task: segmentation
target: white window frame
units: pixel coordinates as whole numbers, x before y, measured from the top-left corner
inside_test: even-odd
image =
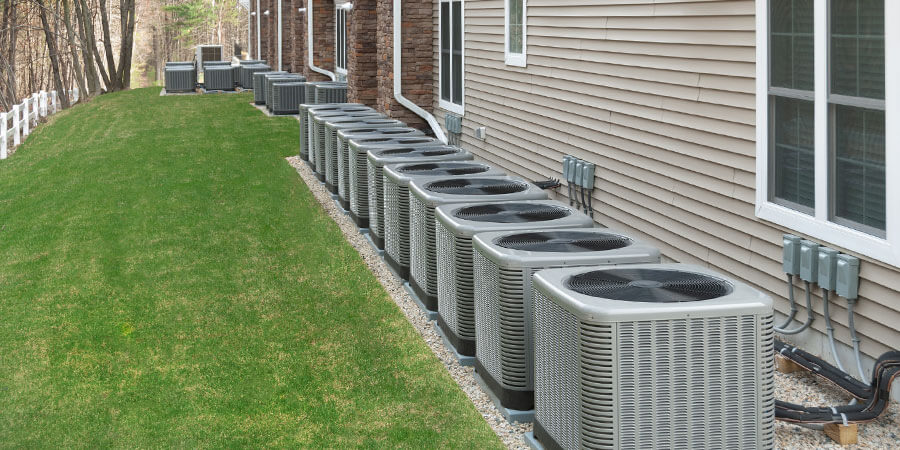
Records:
[[[510,66],[523,67],[527,67],[527,0],[522,0],[522,53],[516,53],[510,52],[510,15],[509,0],[504,0],[504,42],[505,64]]]
[[[756,56],[757,83],[756,88],[756,217],[820,241],[900,268],[900,125],[900,86],[895,81],[900,79],[900,39],[900,1],[885,0],[885,93],[886,149],[885,154],[886,176],[886,216],[885,239],[829,221],[829,178],[828,47],[828,0],[814,0],[815,134],[815,215],[809,215],[772,202],[769,199],[769,80],[769,44],[768,40],[769,0],[757,1],[756,22],[757,49]]]
[[[439,8],[438,27],[439,40],[438,75],[439,107],[445,110],[456,114],[463,115],[465,111],[465,27],[465,0],[459,0],[461,9],[461,17],[463,21],[461,28],[461,57],[460,59],[462,79],[460,81],[461,91],[461,104],[457,104],[443,99],[443,95],[441,79],[443,72],[442,67],[443,63],[439,53],[443,47],[443,38],[441,30],[443,9],[440,4],[446,3],[450,3],[457,0],[440,0]],[[452,29],[452,12],[450,21]],[[452,90],[452,78],[450,85]],[[450,72],[452,77],[452,66]],[[451,66],[452,64],[452,55],[451,57]]]
[[[348,34],[346,31],[347,21],[349,15],[347,10],[343,8],[343,3],[335,3],[335,21],[334,19],[335,27],[335,72],[346,77],[348,73],[346,66],[348,62],[348,44],[347,40]],[[340,42],[339,35],[343,31],[343,41],[344,45],[343,52],[344,57],[343,60],[345,67],[339,67],[338,63],[340,59],[339,56],[339,51],[337,43]],[[339,17],[342,13],[344,17],[344,27],[339,27]]]

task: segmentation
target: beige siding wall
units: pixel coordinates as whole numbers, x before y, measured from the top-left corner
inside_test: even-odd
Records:
[[[593,162],[598,166],[595,195],[596,218],[603,225],[627,231],[657,244],[668,258],[681,262],[705,265],[746,281],[778,298],[777,309],[787,312],[786,289],[781,267],[781,235],[788,230],[755,218],[755,12],[754,1],[528,0],[527,69],[504,65],[504,0],[465,0],[465,112],[462,144],[480,158],[530,180],[560,177],[561,158],[568,153]],[[858,324],[866,354],[875,355],[900,346],[900,270],[862,258]],[[439,107],[438,4],[435,0],[434,26],[435,76],[434,112],[442,124],[444,112]],[[837,302],[832,309],[840,341],[850,342],[845,309]],[[488,136],[484,141],[473,138],[473,128],[486,126]],[[820,316],[815,326],[821,330],[825,326]]]

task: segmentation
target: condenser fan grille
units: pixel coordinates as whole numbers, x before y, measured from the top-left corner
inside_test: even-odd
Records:
[[[431,163],[425,163],[421,164],[415,164],[404,166],[398,172],[415,175],[433,175],[437,176],[452,175],[462,175],[482,173],[488,170],[488,167],[480,164],[456,164],[446,165]]]
[[[706,275],[682,271],[650,269],[611,269],[588,272],[573,276],[565,283],[569,289],[582,294],[605,299],[653,303],[666,303],[689,302],[713,299],[729,294],[733,289],[727,281]]]
[[[427,190],[438,193],[458,195],[501,195],[522,192],[528,189],[528,185],[522,182],[512,180],[492,179],[456,179],[452,180],[442,180],[429,183],[426,187]]]
[[[514,223],[539,222],[560,219],[571,215],[571,210],[561,207],[543,204],[517,203],[506,203],[504,204],[492,204],[472,206],[459,209],[455,214],[456,218],[479,222]]]
[[[516,250],[540,252],[561,252],[570,253],[596,251],[608,251],[623,248],[632,244],[632,240],[627,237],[610,233],[598,232],[556,231],[536,232],[522,233],[505,236],[497,240],[496,245],[505,248]]]
[[[412,147],[414,148],[396,148],[384,150],[376,154],[382,156],[393,156],[414,157],[427,156],[425,157],[434,156],[439,156],[455,154],[459,152],[459,150],[453,149],[430,149],[418,148]]]

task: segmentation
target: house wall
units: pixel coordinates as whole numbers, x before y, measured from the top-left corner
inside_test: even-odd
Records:
[[[353,9],[348,12],[347,23],[347,37],[348,101],[370,105],[375,105],[378,95],[378,81],[377,77],[378,69],[377,52],[375,38],[377,34],[378,16],[377,18],[377,0],[354,0]]]
[[[669,260],[706,266],[745,281],[775,297],[778,311],[787,312],[786,283],[781,267],[781,238],[789,230],[755,218],[755,9],[753,1],[731,1],[529,0],[527,15],[527,68],[504,65],[504,0],[466,0],[465,5],[465,112],[461,144],[482,159],[532,181],[561,176],[561,158],[569,153],[597,165],[594,201],[598,223],[631,233],[658,246]],[[857,323],[864,353],[873,356],[900,346],[900,270],[858,255],[861,259]],[[832,315],[840,342],[850,343],[846,311],[841,301],[832,302]],[[433,78],[439,80],[438,0],[433,0]],[[817,297],[815,330],[791,339],[821,343],[821,302]],[[445,113],[438,105],[440,83],[434,82],[433,106],[441,124]],[[475,139],[473,130],[483,125],[487,130],[486,140]],[[564,199],[566,189],[560,189],[557,197]],[[803,307],[797,317],[806,317]]]

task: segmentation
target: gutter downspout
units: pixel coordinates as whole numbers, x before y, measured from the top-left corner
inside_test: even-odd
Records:
[[[252,52],[252,31],[251,33],[252,25],[251,27],[252,21],[253,16],[248,6],[248,27],[247,31],[248,35],[247,46],[248,59],[251,60],[253,59]]]
[[[278,10],[277,16],[278,22],[277,30],[278,42],[278,50],[277,54],[278,66],[278,71],[282,71],[282,48],[283,44],[282,33],[282,0],[278,0],[277,4]]]
[[[426,120],[437,138],[445,144],[449,141],[435,118],[435,117],[402,95],[402,46],[401,33],[402,21],[401,0],[393,0],[393,85],[394,97],[399,103]]]
[[[257,59],[261,59],[261,31],[260,27],[261,21],[260,0],[256,0],[256,14],[255,14],[257,22],[256,26],[257,32]]]
[[[335,74],[329,71],[316,66],[314,65],[313,32],[313,6],[314,0],[307,0],[307,36],[308,58],[308,67],[312,70],[327,76],[333,81],[337,80]]]

